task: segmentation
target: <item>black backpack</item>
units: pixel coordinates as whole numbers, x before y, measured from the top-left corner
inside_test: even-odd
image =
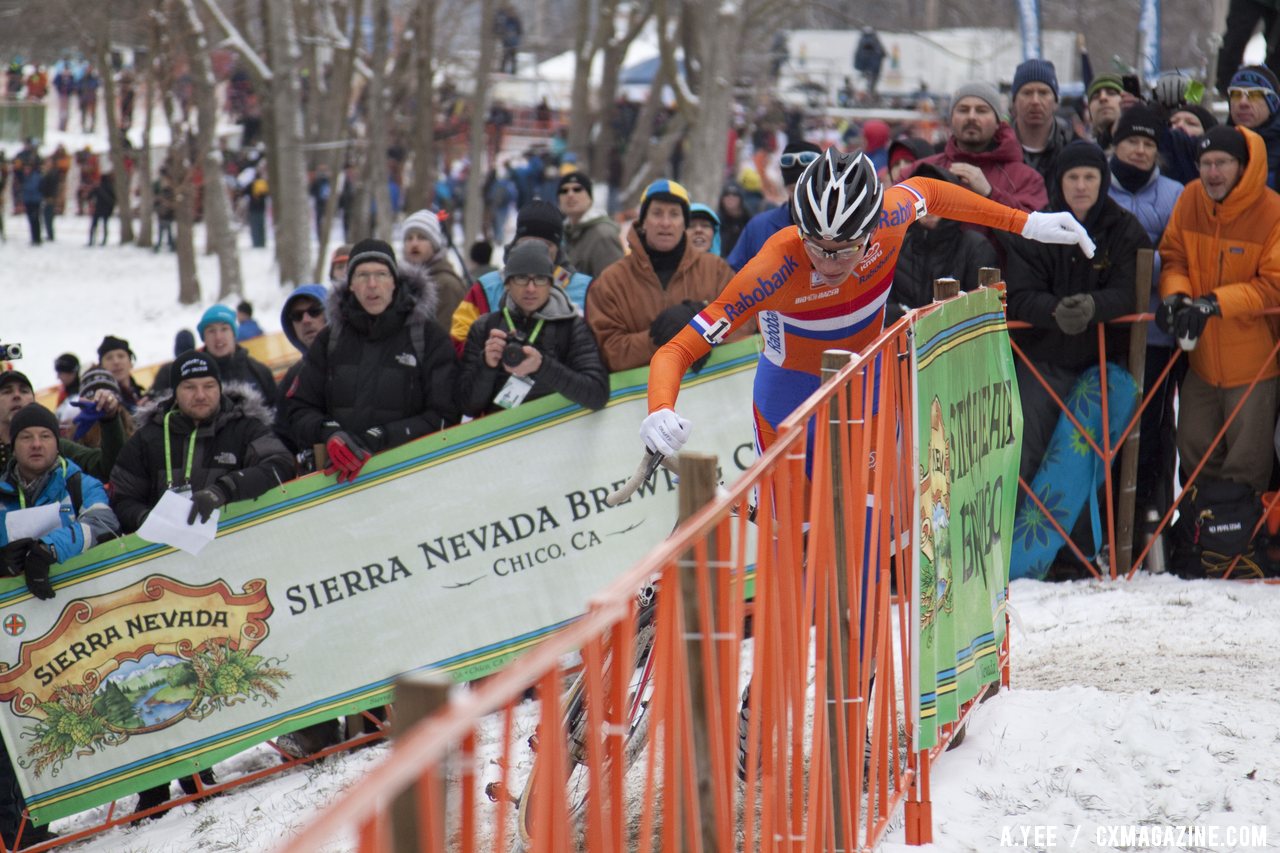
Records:
[[[1249,485],[1201,476],[1189,489],[1180,506],[1181,515],[1175,529],[1174,571],[1184,577],[1222,577],[1232,561],[1239,557],[1231,578],[1263,577],[1263,573],[1255,553],[1254,533],[1262,516],[1262,504],[1259,496]]]

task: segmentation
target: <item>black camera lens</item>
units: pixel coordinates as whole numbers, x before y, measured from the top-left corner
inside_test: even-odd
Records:
[[[510,342],[505,345],[502,355],[502,362],[505,366],[514,368],[523,362],[526,357],[521,343],[515,342]]]

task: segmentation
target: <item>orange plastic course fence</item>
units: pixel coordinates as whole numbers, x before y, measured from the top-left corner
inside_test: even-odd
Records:
[[[383,763],[281,850],[309,853],[346,835],[360,851],[721,851],[869,850],[875,847],[899,806],[908,801],[907,836],[915,844],[930,840],[927,769],[951,737],[930,753],[911,753],[909,603],[891,589],[910,590],[909,559],[916,534],[911,504],[915,481],[914,410],[907,325],[899,322],[868,351],[849,361],[782,426],[777,443],[723,495],[706,504],[639,565],[593,599],[584,617],[478,687],[458,688],[443,709],[406,731]],[[743,597],[754,565],[754,600],[747,634]],[[739,762],[739,730],[745,718],[746,761]],[[652,608],[636,595],[652,579]],[[747,520],[747,505],[756,504],[756,523]],[[811,439],[810,476],[806,474],[806,445]],[[681,488],[695,479],[686,466]]]

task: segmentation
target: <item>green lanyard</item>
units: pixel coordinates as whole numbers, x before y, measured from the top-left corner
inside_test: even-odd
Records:
[[[25,490],[21,482],[21,477],[17,474],[15,468],[15,478],[17,481],[17,489],[19,500],[19,505],[20,509],[26,509]],[[65,481],[67,468],[67,463],[65,459],[59,458],[60,463]]]
[[[543,326],[545,318],[539,318],[534,328],[527,341],[529,345],[533,345]],[[509,312],[508,308],[504,306],[503,311],[508,327],[509,331],[515,331],[515,325]]]
[[[169,488],[173,488],[171,450],[169,424],[169,420],[173,412],[171,408],[166,414],[164,420],[164,444],[166,480]],[[190,485],[198,425],[193,425],[186,456],[184,476],[184,481]]]

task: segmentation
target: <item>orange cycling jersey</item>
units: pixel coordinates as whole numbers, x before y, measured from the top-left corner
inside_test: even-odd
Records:
[[[845,280],[831,286],[815,273],[796,227],[790,226],[773,235],[712,302],[652,358],[648,393],[649,411],[674,407],[681,379],[691,364],[753,316],[757,316],[763,344],[754,390],[757,430],[768,433],[819,384],[822,352],[833,349],[857,352],[872,342],[882,329],[883,312],[905,230],[925,213],[1019,233],[1025,224],[1028,214],[988,200],[967,189],[931,179],[913,178],[887,189],[877,227],[871,233],[865,254]],[[768,444],[765,436],[758,434],[762,448]]]

